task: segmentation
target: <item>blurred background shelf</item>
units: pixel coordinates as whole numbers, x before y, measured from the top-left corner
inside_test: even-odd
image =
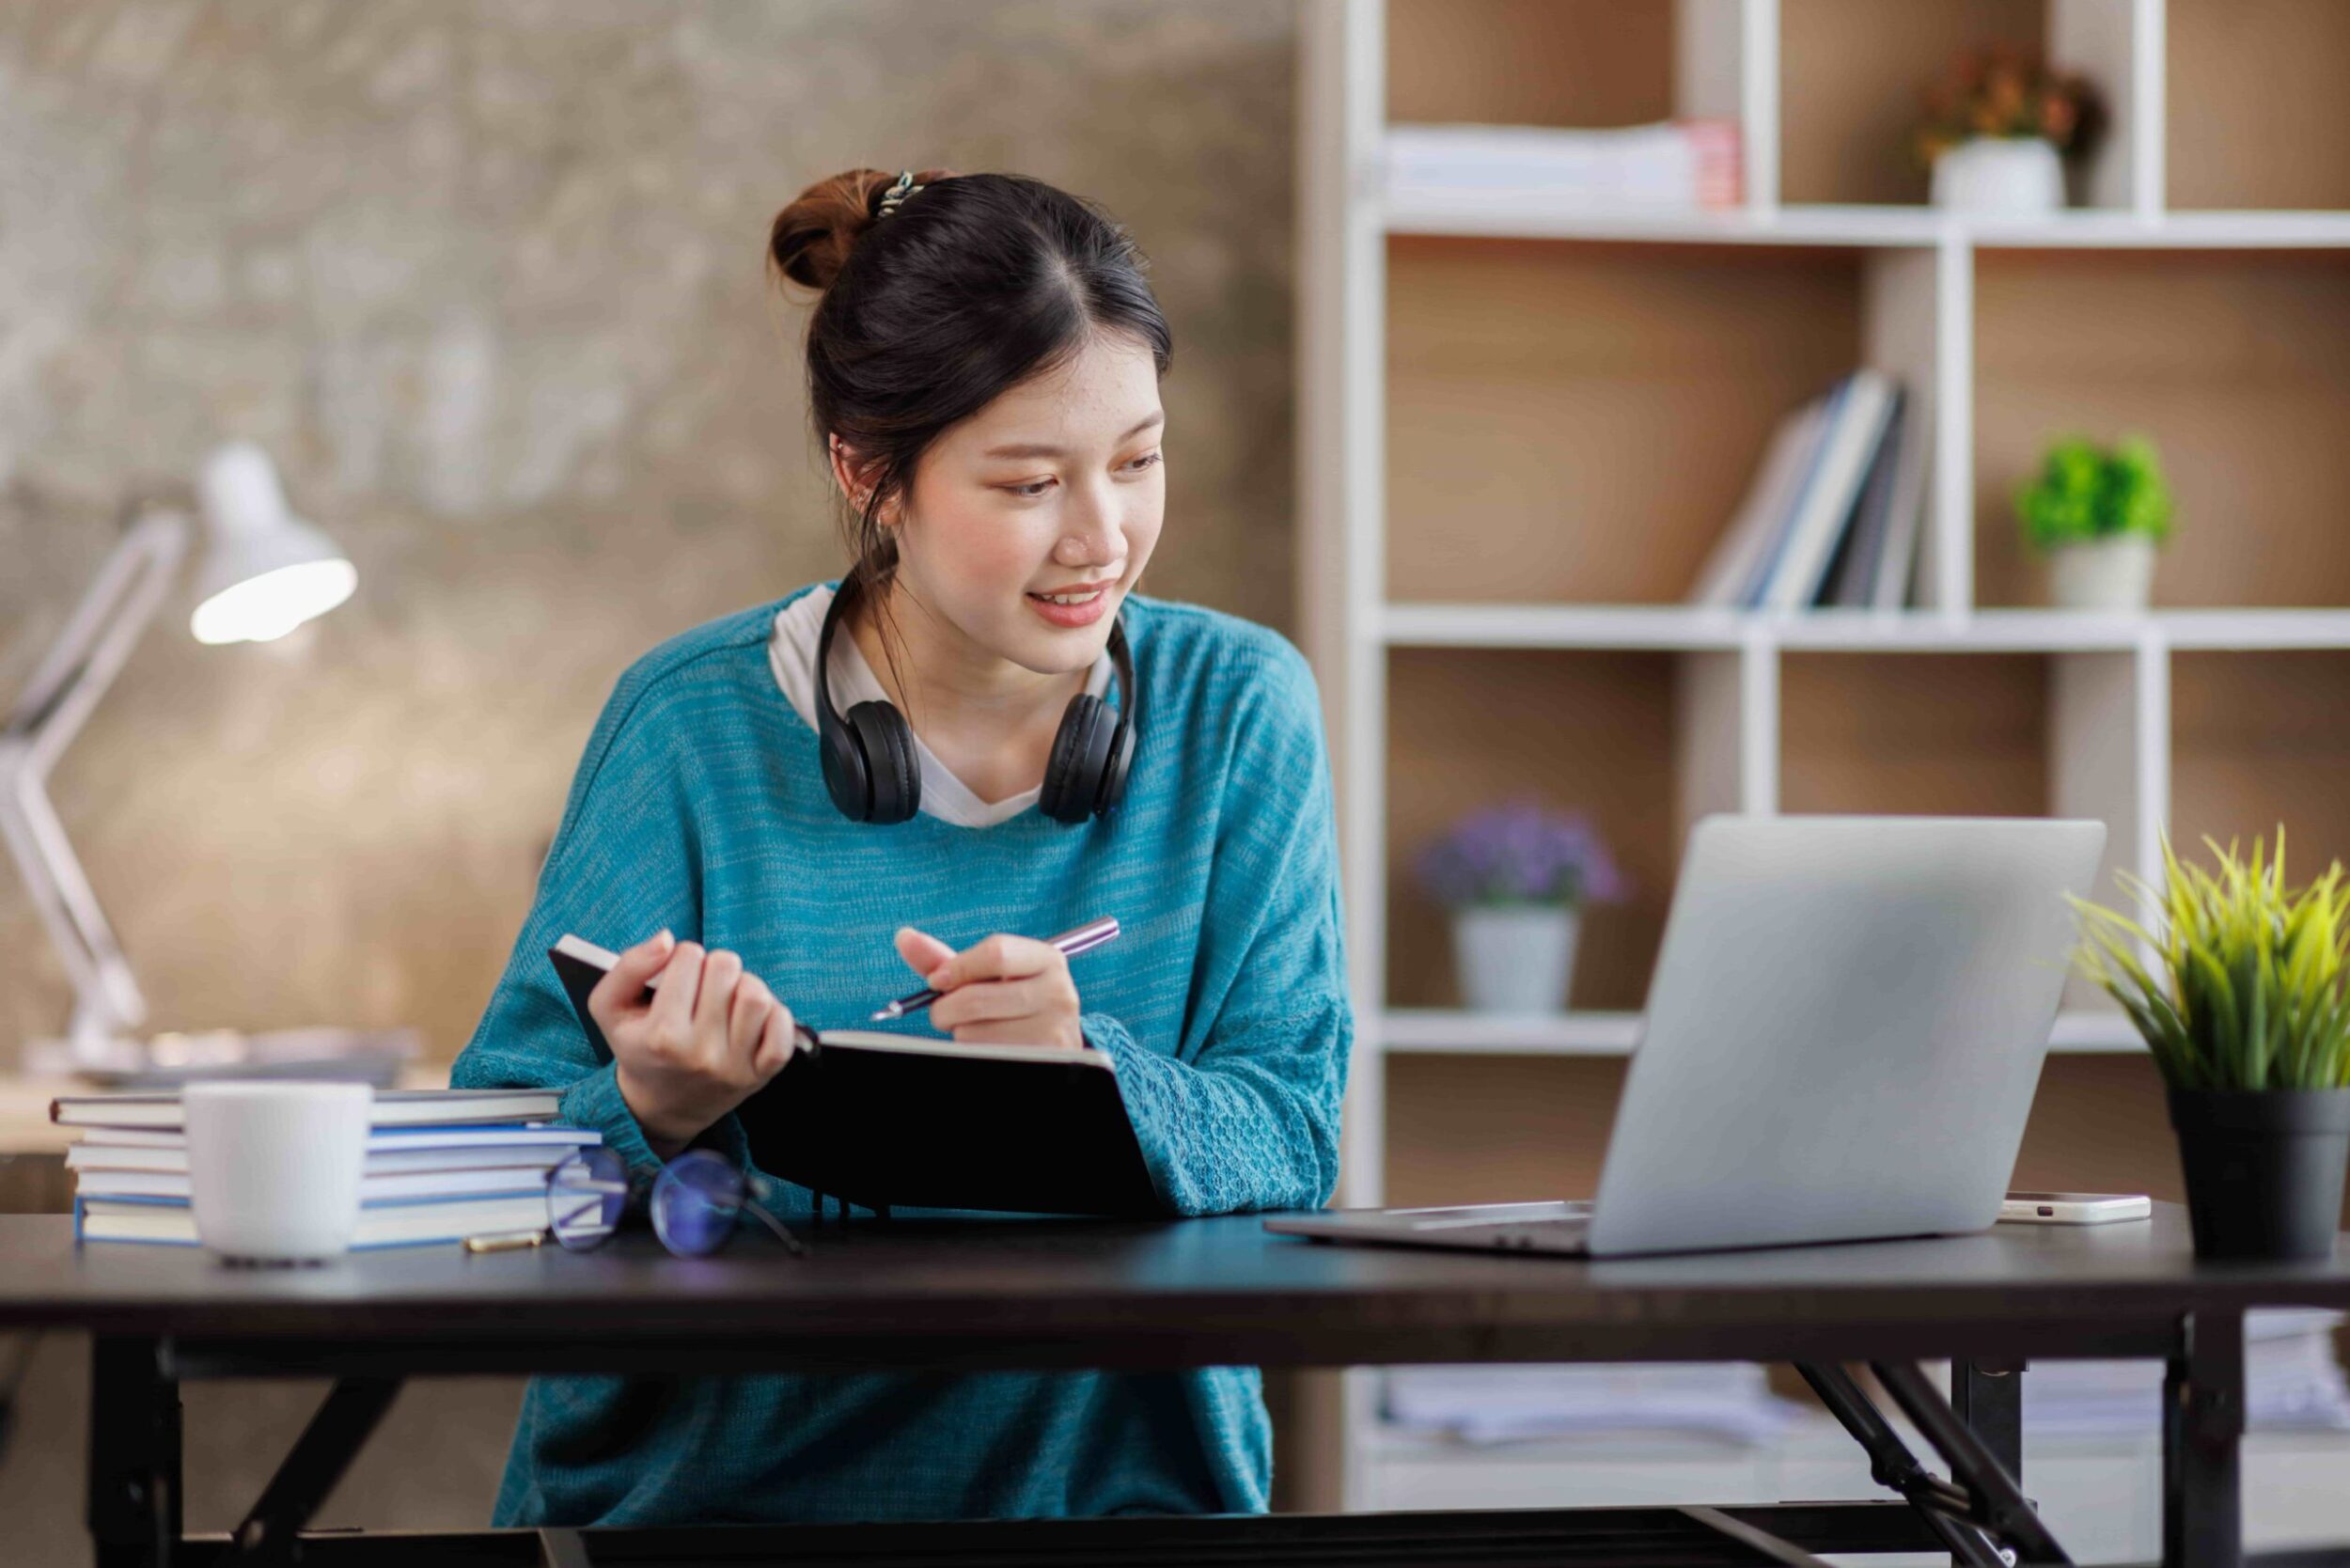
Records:
[[[2339,717],[2350,681],[2350,100],[2330,84],[2350,49],[2350,5],[2312,0],[1903,0],[1898,26],[1879,0],[1308,0],[1300,102],[1300,618],[1331,717],[1357,1020],[1342,1201],[1439,1203],[1591,1192],[1689,825],[1707,811],[2082,815],[2108,823],[2110,873],[2153,873],[2165,830],[2180,844],[2286,830],[2296,869],[2350,854],[2350,753]],[[1764,615],[1686,604],[1780,419],[1858,366],[1898,378],[1931,453],[1910,608]],[[1405,873],[1420,847],[1470,808],[1527,794],[1591,819],[1628,875],[1627,898],[1584,911],[1569,1013],[1530,1019],[1463,1011],[1445,914]],[[2097,83],[2112,122],[2055,215],[2000,220],[1938,212],[1906,147],[1919,92],[1961,50],[1992,41],[2043,54]],[[2180,521],[2144,615],[2060,612],[2018,541],[2012,494],[2052,437],[2141,431],[2160,443]],[[1620,129],[1697,118],[1737,129],[1739,189],[1731,206],[1680,212],[1591,206],[1395,174],[1434,126]],[[2024,1186],[2180,1194],[2159,1079],[2115,1009],[2078,980],[2069,984],[2014,1179]],[[1344,1499],[1360,1506],[1455,1506],[1517,1461],[1486,1453],[1458,1462],[1385,1443],[1368,1380],[1350,1379],[1337,1443]]]
[[[1379,1023],[1378,1037],[1386,1053],[1606,1056],[1630,1054],[1639,1035],[1640,1014],[1637,1011],[1574,1011],[1559,1015],[1508,1015],[1439,1009],[1388,1009]],[[2071,1052],[2141,1052],[2144,1047],[2125,1018],[2113,1009],[2088,1008],[2060,1012],[2050,1035],[2051,1049]]]
[[[1671,245],[1819,245],[1879,247],[2201,249],[2330,248],[2350,246],[2350,214],[2324,212],[2171,212],[2155,214],[2076,210],[2033,218],[1945,213],[1930,207],[1804,204],[1696,214],[1602,213],[1523,198],[1471,192],[1449,194],[1417,191],[1382,197],[1378,215],[1386,233],[1401,236],[1634,242]]]

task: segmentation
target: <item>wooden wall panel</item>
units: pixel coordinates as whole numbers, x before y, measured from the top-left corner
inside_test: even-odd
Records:
[[[2251,652],[2187,652],[2172,656],[2174,767],[2170,828],[2176,848],[2201,857],[2206,834],[2221,843],[2273,837],[2280,822],[2286,830],[2288,877],[2303,883],[2336,858],[2350,861],[2350,651],[2286,651]]]
[[[1430,1055],[1391,1057],[1387,1071],[1387,1201],[1400,1205],[1588,1198],[1595,1191],[1608,1132],[1628,1063],[1624,1058]]]
[[[1607,127],[1655,122],[1672,115],[1674,22],[1672,0],[1390,0],[1387,14],[1387,109],[1390,121]]]
[[[2182,209],[2350,209],[2350,96],[2342,90],[2350,67],[2350,7],[2340,0],[2168,0],[2166,169],[2169,205]]]
[[[2042,656],[2004,654],[1787,654],[1781,676],[1783,747],[1780,808],[1789,812],[2044,816],[2048,809],[2047,667]]]

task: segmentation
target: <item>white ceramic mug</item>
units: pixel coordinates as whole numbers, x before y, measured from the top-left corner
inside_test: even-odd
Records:
[[[371,1114],[373,1088],[362,1082],[258,1079],[190,1081],[182,1090],[194,1216],[201,1244],[227,1260],[253,1262],[308,1262],[333,1257],[348,1249],[356,1224]]]

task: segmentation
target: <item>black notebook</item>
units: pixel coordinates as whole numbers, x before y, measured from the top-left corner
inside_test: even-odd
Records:
[[[804,1031],[800,1047],[775,1078],[737,1109],[758,1168],[825,1196],[877,1209],[901,1206],[1136,1217],[1163,1215],[1106,1054],[1086,1048],[964,1044],[946,1039],[863,1030]],[[617,956],[574,935],[565,935],[548,953],[600,1064],[612,1059],[609,1046],[589,1011],[587,997]]]

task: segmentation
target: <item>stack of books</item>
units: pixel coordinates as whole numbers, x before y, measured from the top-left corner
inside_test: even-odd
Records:
[[[547,1172],[573,1150],[602,1142],[598,1132],[556,1124],[559,1095],[554,1090],[378,1090],[374,1100],[353,1249],[462,1242],[466,1236],[540,1230],[545,1226]],[[86,1129],[65,1157],[76,1182],[74,1212],[76,1241],[116,1241],[193,1246],[199,1242],[191,1205],[188,1154],[177,1091],[59,1097],[51,1104],[52,1121]]]
[[[2350,1387],[2336,1348],[2336,1334],[2345,1319],[2342,1312],[2319,1309],[2255,1310],[2245,1315],[2246,1421],[2256,1430],[2350,1430]],[[2023,1383],[2025,1429],[2030,1437],[2120,1435],[2142,1439],[2159,1430],[2165,1368],[2154,1360],[2032,1362]]]
[[[1656,214],[1736,208],[1743,200],[1741,133],[1735,120],[1693,118],[1621,129],[1583,130],[1478,125],[1398,125],[1386,135],[1387,199],[1393,201],[1474,197],[1568,212]]]
[[[1825,394],[1786,416],[1770,440],[1742,505],[1722,535],[1689,597],[1691,604],[1784,612],[1818,607],[1899,609],[1908,603],[1923,513],[1927,436],[1915,399],[1890,377],[1864,368],[1842,378]]]
[[[1385,1378],[1384,1419],[1396,1429],[1478,1444],[1595,1434],[1673,1433],[1743,1443],[1767,1442],[1806,1419],[1803,1407],[1770,1391],[1764,1367],[1756,1363],[1649,1364],[1591,1363],[1564,1365],[1421,1366],[1392,1369]]]

